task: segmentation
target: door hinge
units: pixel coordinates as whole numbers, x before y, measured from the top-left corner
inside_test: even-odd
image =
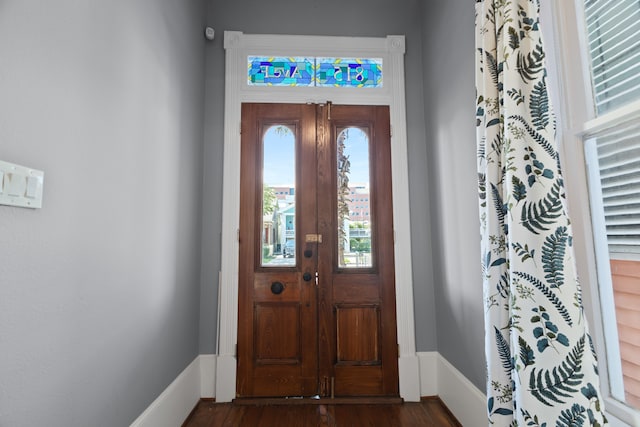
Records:
[[[330,388],[331,386],[330,393],[330,398],[333,399],[335,398],[335,377],[331,377],[330,382]]]
[[[321,396],[327,396],[329,393],[329,381],[328,377],[324,376],[320,378],[319,385],[320,390],[319,391]]]
[[[241,230],[237,229],[237,241],[240,242],[240,231]]]

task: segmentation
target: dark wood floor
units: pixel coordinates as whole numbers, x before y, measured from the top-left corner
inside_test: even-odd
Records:
[[[461,427],[460,423],[451,415],[439,398],[428,398],[419,403],[385,404],[302,404],[280,405],[239,405],[231,403],[216,403],[212,401],[201,401],[182,427],[244,426],[253,427],[348,427],[372,426],[379,427]]]

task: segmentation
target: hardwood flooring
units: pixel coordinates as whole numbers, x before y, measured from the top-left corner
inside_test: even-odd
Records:
[[[205,400],[200,401],[185,423],[183,427],[292,427],[406,427],[461,427],[460,423],[453,417],[439,398],[427,398],[419,403],[385,404],[301,404],[279,405],[241,405],[230,403],[217,403]]]

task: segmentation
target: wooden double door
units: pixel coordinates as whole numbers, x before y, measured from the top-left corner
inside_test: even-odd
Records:
[[[343,106],[323,104],[242,104],[240,213],[239,294],[237,397],[311,397],[398,396],[398,352],[396,329],[389,108],[380,106]]]

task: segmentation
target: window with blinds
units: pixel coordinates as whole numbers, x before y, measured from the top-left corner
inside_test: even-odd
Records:
[[[610,254],[640,254],[640,122],[626,126],[613,128],[601,134],[586,141],[586,147],[587,157],[596,169],[596,176],[599,176],[599,182],[592,182],[599,190],[609,250]]]
[[[585,0],[586,25],[592,69],[592,80],[596,110],[599,115],[636,99],[640,99],[640,0]]]
[[[602,323],[600,331],[603,335],[606,350],[600,354],[606,362],[609,398],[607,402],[609,411],[629,425],[640,425],[640,339],[640,101],[640,7],[640,0],[577,0],[576,4],[582,3],[584,10],[584,39],[589,43],[581,53],[590,67],[593,110],[588,112],[582,125],[585,131],[583,137],[588,178],[594,250],[596,258],[597,283]],[[583,73],[578,63],[569,65],[570,75]],[[566,99],[569,111],[573,108],[571,99]],[[585,82],[585,89],[589,87],[589,82]],[[582,111],[577,105],[575,111]]]

